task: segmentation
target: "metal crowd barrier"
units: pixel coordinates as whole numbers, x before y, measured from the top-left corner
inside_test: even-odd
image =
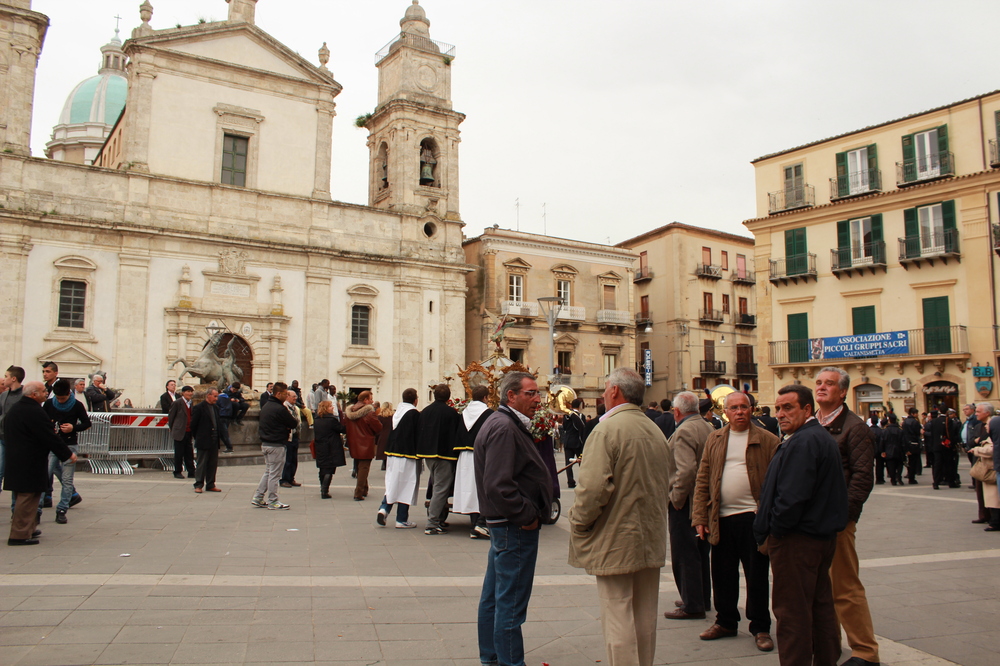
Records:
[[[156,458],[164,469],[172,468],[174,448],[166,416],[159,413],[137,413],[89,412],[92,427],[78,435],[78,453],[86,456],[92,473],[115,474],[133,474],[134,470],[129,457]]]

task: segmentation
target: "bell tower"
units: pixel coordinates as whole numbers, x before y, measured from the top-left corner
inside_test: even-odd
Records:
[[[433,215],[443,220],[460,221],[459,206],[458,145],[460,141],[459,125],[466,116],[453,110],[451,98],[451,67],[455,47],[431,40],[429,30],[430,23],[418,0],[413,0],[400,22],[402,32],[375,55],[379,78],[378,106],[363,125],[369,130],[370,168],[369,205],[405,214],[419,216]]]
[[[31,0],[0,0],[0,145],[0,151],[21,155],[30,155],[30,136],[36,69],[49,21],[45,15],[31,11]]]

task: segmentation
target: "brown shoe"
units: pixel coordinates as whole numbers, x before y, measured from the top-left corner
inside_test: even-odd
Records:
[[[302,484],[293,479],[291,482],[291,486],[296,487],[300,487]]]
[[[678,610],[664,612],[664,617],[667,619],[686,620],[691,619],[706,619],[706,612],[696,613],[689,613],[681,609],[676,609]]]
[[[211,488],[204,489],[209,492],[222,492],[220,491],[222,490],[217,487],[211,487]]]
[[[705,641],[729,637],[734,637],[738,634],[737,630],[729,630],[716,623],[700,634],[700,639]]]
[[[683,601],[679,600],[675,600],[674,602],[674,606],[677,608],[680,608],[684,606]]]
[[[756,646],[760,651],[772,651],[774,648],[774,643],[769,633],[763,632],[755,634],[754,638]]]

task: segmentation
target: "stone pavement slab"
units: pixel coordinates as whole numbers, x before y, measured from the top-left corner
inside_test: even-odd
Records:
[[[303,462],[300,477],[306,485],[280,492],[290,511],[266,511],[248,504],[263,468],[251,466],[220,468],[220,493],[194,494],[190,484],[162,471],[140,470],[134,476],[76,475],[84,502],[69,512],[69,525],[55,525],[53,510],[45,511],[41,546],[0,550],[0,664],[256,664],[477,665],[476,612],[489,542],[470,539],[465,517],[451,516],[452,532],[439,536],[375,526],[374,517],[382,490],[381,473],[373,469],[369,501],[353,502],[349,475],[336,476],[332,500],[321,500],[309,464]],[[859,524],[858,548],[884,664],[892,666],[996,665],[1000,636],[993,629],[1000,607],[1000,537],[969,523],[976,511],[974,495],[967,488],[934,491],[927,485],[876,488]],[[542,530],[535,586],[524,630],[529,665],[580,666],[606,662],[594,579],[567,565],[567,521]],[[657,664],[774,666],[778,655],[758,652],[745,628],[737,638],[704,643],[697,637],[713,620],[658,623]],[[670,608],[677,595],[667,566],[660,581],[660,609]],[[423,511],[415,507],[412,517],[423,527]],[[572,491],[563,491],[566,508],[572,501]]]

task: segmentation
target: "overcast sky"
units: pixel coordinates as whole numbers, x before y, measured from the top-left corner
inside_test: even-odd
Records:
[[[455,109],[468,115],[461,128],[461,211],[469,237],[494,224],[513,229],[519,224],[522,231],[543,233],[543,203],[548,235],[613,244],[674,220],[747,235],[741,221],[755,216],[752,158],[998,89],[996,51],[1000,4],[995,0],[617,0],[423,0],[433,39],[457,45],[452,94]],[[367,131],[353,127],[353,118],[375,107],[377,82],[374,53],[393,38],[410,0],[258,0],[256,24],[312,62],[324,40],[332,52],[329,67],[344,89],[337,99],[331,192],[336,200],[367,204]],[[37,74],[32,152],[40,157],[69,91],[100,67],[99,47],[113,36],[116,14],[121,16],[123,41],[139,23],[138,0],[35,0],[32,7],[51,19]],[[224,0],[154,0],[153,28],[227,19],[228,6]]]

